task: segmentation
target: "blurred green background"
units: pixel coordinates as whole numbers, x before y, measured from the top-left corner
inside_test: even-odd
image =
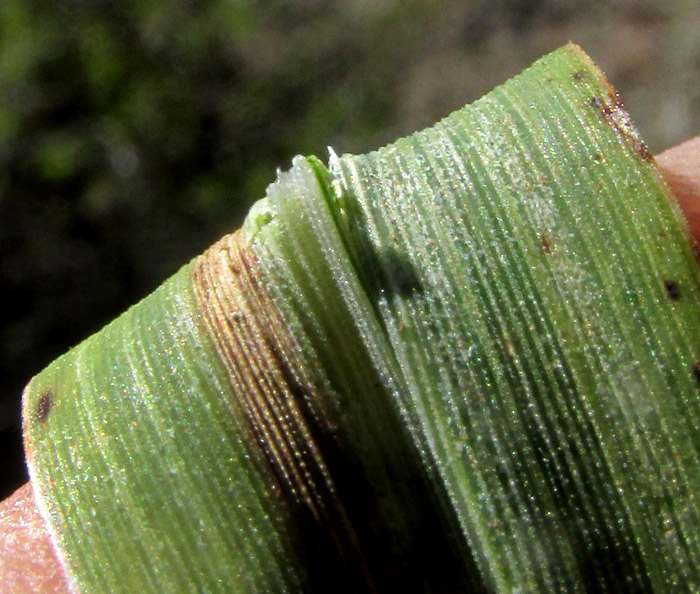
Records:
[[[340,152],[363,152],[429,124],[484,93],[547,52],[571,40],[581,44],[611,77],[654,153],[700,132],[700,6],[696,1],[457,0],[120,0],[2,0],[0,7],[0,284],[4,304],[0,311],[0,497],[25,480],[20,436],[19,405],[21,390],[33,374],[144,295],[224,233],[237,227],[252,201],[261,198],[277,167],[285,168],[296,153],[325,155],[328,144]]]

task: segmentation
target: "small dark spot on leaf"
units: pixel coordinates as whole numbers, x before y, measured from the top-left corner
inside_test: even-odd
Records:
[[[46,421],[51,411],[53,404],[53,394],[50,389],[46,389],[40,396],[35,408],[35,414],[38,421],[42,423]]]
[[[576,80],[581,80],[584,78],[584,74],[583,71],[579,70],[574,73],[573,73],[572,77]]]
[[[603,162],[603,156],[599,153],[595,153],[593,156],[594,160],[595,160],[598,162]]]
[[[680,296],[680,288],[679,284],[676,280],[668,279],[664,281],[664,284],[668,297],[673,300],[678,300]]]
[[[700,361],[693,366],[693,374],[697,381],[700,382]]]
[[[600,109],[605,105],[604,101],[599,97],[598,96],[594,96],[590,101],[590,105],[595,108]]]

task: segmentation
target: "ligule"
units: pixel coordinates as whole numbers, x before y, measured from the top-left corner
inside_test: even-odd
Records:
[[[25,391],[25,437],[32,482],[77,590],[86,592],[515,591],[695,591],[700,589],[700,509],[694,495],[700,489],[700,381],[700,275],[681,215],[615,91],[581,49],[569,45],[547,56],[485,97],[427,129],[367,155],[331,155],[327,168],[318,159],[297,157],[250,212],[242,230],[221,240],[152,295],[36,377]]]

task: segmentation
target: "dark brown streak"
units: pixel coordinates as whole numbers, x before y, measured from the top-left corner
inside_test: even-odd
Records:
[[[547,254],[552,254],[552,243],[548,236],[543,232],[539,233],[540,244],[544,253]]]
[[[231,409],[245,420],[251,432],[250,447],[261,452],[260,460],[268,466],[260,469],[271,483],[271,489],[285,500],[296,528],[290,532],[300,539],[298,554],[312,557],[318,569],[311,572],[308,591],[327,591],[334,578],[344,575],[346,584],[339,591],[375,591],[353,528],[338,496],[325,459],[326,445],[317,443],[320,437],[325,443],[331,425],[323,413],[319,397],[300,371],[284,323],[271,298],[258,279],[260,273],[254,254],[243,246],[240,232],[224,238],[200,257],[193,271],[195,293],[206,330],[212,339],[229,376],[232,396]]]
[[[624,104],[612,87],[608,91],[608,98],[604,99],[598,96],[592,97],[589,104],[603,116],[605,120],[613,126],[622,142],[623,141],[632,149],[635,154],[645,161],[650,162],[654,161],[653,156],[646,146],[637,129],[626,110]]]

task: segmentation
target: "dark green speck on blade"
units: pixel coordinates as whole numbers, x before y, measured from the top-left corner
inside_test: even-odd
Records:
[[[297,158],[252,209],[242,229],[224,238],[114,322],[35,376],[24,395],[25,441],[32,483],[53,538],[77,592],[634,592],[700,592],[700,308],[700,273],[679,208],[616,92],[580,47],[559,48],[481,99],[426,129],[366,155]]]

